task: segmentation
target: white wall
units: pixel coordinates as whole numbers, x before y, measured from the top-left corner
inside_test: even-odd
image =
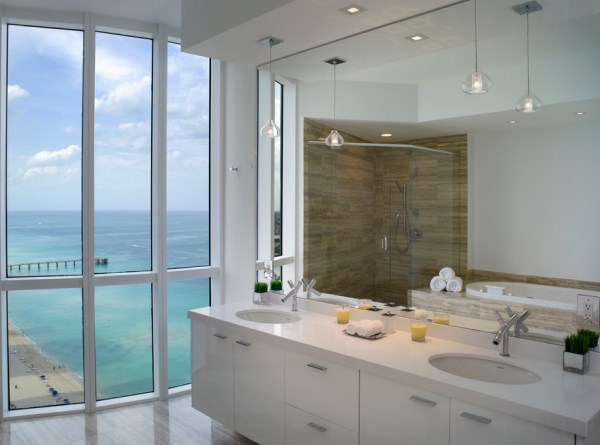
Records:
[[[253,284],[255,280],[256,242],[257,231],[256,218],[256,194],[257,94],[257,73],[255,68],[236,64],[221,62],[222,69],[221,80],[222,84],[221,113],[221,149],[224,156],[221,168],[223,193],[221,197],[223,206],[222,241],[223,248],[222,267],[222,302],[248,301],[252,298]],[[234,172],[229,171],[230,166],[238,167],[238,171]]]
[[[346,120],[417,122],[418,112],[418,90],[416,85],[401,85],[361,82],[336,81],[336,118]],[[300,83],[299,98],[302,113],[301,117],[333,119],[333,81],[323,81],[325,82]]]
[[[600,281],[600,151],[600,122],[527,130],[514,129],[501,132],[477,132],[470,135],[469,148],[469,268],[521,274],[595,281]]]

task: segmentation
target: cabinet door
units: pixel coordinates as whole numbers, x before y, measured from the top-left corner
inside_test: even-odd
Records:
[[[387,445],[448,445],[449,437],[449,398],[366,373],[361,371],[360,384],[360,444]]]
[[[574,435],[526,420],[514,417],[506,414],[453,399],[451,402],[450,445],[504,445],[508,444],[531,445],[574,445]]]
[[[233,384],[234,380],[233,339],[229,333],[209,324],[194,320],[192,326],[192,406],[212,418],[230,427],[234,426],[234,401]]]
[[[280,445],[284,443],[284,352],[282,348],[252,337],[237,337],[234,344],[234,370],[235,416],[234,423],[236,431],[257,442],[262,445]]]
[[[285,350],[285,399],[286,403],[354,431],[358,431],[359,391],[359,370],[336,364],[330,361],[316,358],[312,356],[293,351]]]
[[[285,407],[285,445],[358,445],[358,433],[345,428],[320,417],[311,414],[286,404]]]

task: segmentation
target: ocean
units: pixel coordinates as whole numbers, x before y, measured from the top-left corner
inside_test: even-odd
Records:
[[[152,284],[130,285],[98,286],[95,291],[96,331],[96,372],[98,399],[105,399],[153,391]],[[81,261],[81,247],[81,217],[79,212],[43,212],[13,211],[7,215],[7,273],[8,277],[63,276],[81,275]],[[7,294],[9,319],[39,347],[44,355],[78,375],[84,376],[83,355],[83,298],[81,289],[10,290]],[[127,212],[107,211],[95,213],[95,257],[107,258],[107,264],[96,264],[95,273],[146,271],[151,269],[151,228],[149,212]],[[208,306],[210,302],[209,278],[169,282],[167,295],[168,317],[168,348],[169,388],[191,382],[189,309]],[[168,212],[167,261],[169,268],[200,266],[209,264],[209,212]]]

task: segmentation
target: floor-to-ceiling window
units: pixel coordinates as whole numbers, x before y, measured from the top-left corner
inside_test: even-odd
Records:
[[[190,384],[190,339],[188,309],[210,305],[211,276],[216,272],[210,261],[210,62],[206,58],[185,54],[164,28],[155,25],[131,23],[131,30],[120,21],[110,27],[105,17],[101,26],[90,16],[85,22],[60,25],[5,18],[5,36],[1,50],[6,62],[2,75],[5,123],[2,127],[2,310],[7,314],[2,327],[6,353],[3,362],[8,379],[2,381],[8,401],[6,410],[86,404],[93,411],[96,402],[144,394],[166,394],[166,389]]]
[[[171,41],[168,45],[167,143],[167,263],[169,269],[201,267],[210,265],[210,203],[208,191],[210,187],[210,154],[209,150],[210,130],[209,104],[210,100],[210,60],[184,53],[179,44]],[[210,302],[210,280],[201,278],[193,278],[185,280],[169,280],[167,291],[168,339],[168,350],[169,388],[191,383],[190,324],[187,314],[188,309],[208,306]],[[196,193],[202,189],[206,193]]]

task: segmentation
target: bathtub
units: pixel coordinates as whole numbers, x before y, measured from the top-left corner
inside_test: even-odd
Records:
[[[600,292],[571,288],[513,282],[475,282],[466,285],[466,292],[468,296],[494,300],[530,306],[535,306],[576,311],[577,307],[577,299],[578,295],[582,295],[600,297]]]

